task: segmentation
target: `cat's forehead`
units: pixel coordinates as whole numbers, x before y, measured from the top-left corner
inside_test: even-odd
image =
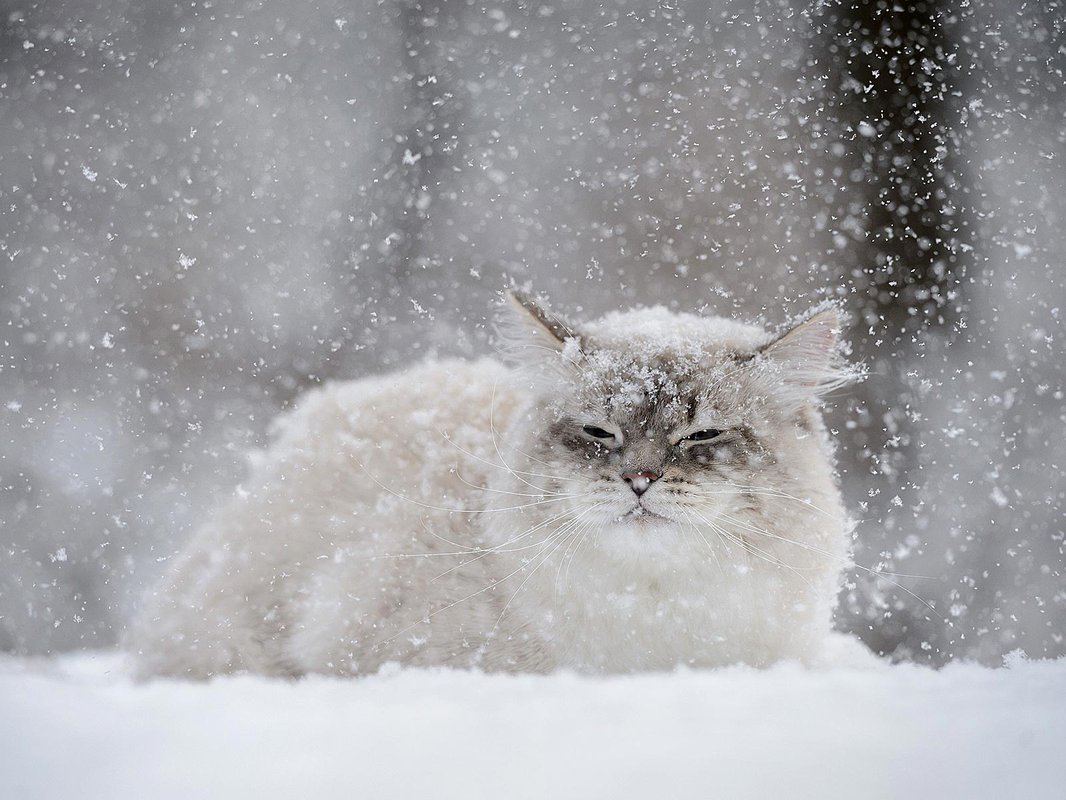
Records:
[[[714,368],[707,358],[700,359],[703,363],[660,352],[650,352],[646,350],[595,346],[588,349],[583,360],[579,383],[585,390],[600,396],[608,396],[618,406],[636,407],[665,398],[676,398],[697,393],[707,384],[702,376]]]
[[[589,410],[601,411],[620,424],[629,420],[669,427],[692,420],[700,408],[717,401],[733,373],[735,378],[744,357],[730,352],[692,354],[688,356],[660,352],[609,348],[591,349],[583,360],[577,383],[577,401]]]
[[[762,330],[727,320],[672,314],[660,308],[613,315],[586,327],[575,399],[589,411],[600,410],[620,425],[671,428],[693,421],[702,408],[712,405],[735,407],[741,398],[745,365],[767,336]]]

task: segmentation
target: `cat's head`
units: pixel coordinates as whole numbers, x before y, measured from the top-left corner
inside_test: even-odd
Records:
[[[841,355],[841,311],[824,305],[782,334],[773,335],[758,327],[723,318],[673,313],[661,307],[614,313],[583,325],[567,321],[527,295],[511,292],[509,318],[499,328],[503,349],[513,365],[519,389],[533,395],[529,419],[518,425],[526,439],[530,492],[539,488],[568,497],[566,504],[618,537],[647,544],[668,531],[682,534],[687,527],[726,527],[734,532],[740,520],[790,513],[789,505],[828,503],[836,494],[818,409],[821,397],[855,377]]]

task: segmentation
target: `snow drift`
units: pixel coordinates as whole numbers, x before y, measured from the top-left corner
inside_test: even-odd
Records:
[[[1001,670],[956,663],[938,671],[906,665],[873,670],[806,670],[787,664],[763,671],[743,668],[612,677],[486,675],[472,672],[395,670],[355,681],[316,677],[293,682],[237,676],[200,684],[164,681],[132,684],[113,655],[91,654],[52,662],[0,661],[0,766],[6,798],[263,798],[284,797],[347,798],[845,798],[1049,798],[1062,796],[1062,743],[1066,738],[1066,661],[1016,662]]]

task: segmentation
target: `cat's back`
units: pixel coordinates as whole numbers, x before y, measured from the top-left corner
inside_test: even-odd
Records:
[[[328,614],[328,609],[310,609],[320,598],[339,596],[324,584],[358,579],[364,588],[372,586],[375,605],[412,582],[421,562],[401,556],[452,548],[447,542],[476,547],[475,513],[484,503],[485,486],[500,463],[496,443],[517,409],[506,368],[495,361],[430,361],[403,371],[351,381],[333,382],[308,393],[274,424],[272,445],[253,456],[250,476],[181,551],[158,587],[148,595],[129,638],[134,650],[141,651],[141,672],[202,675],[245,669],[274,673],[287,672],[285,652],[259,646],[260,642],[277,642],[279,649],[301,626],[301,616]],[[355,602],[344,614],[378,613],[377,605],[360,610]]]
[[[516,401],[508,386],[508,371],[496,361],[486,359],[475,361],[448,360],[425,362],[409,369],[357,380],[333,382],[309,393],[274,423],[271,447],[252,456],[253,471],[237,498],[256,498],[255,508],[288,531],[283,541],[287,559],[302,548],[321,549],[321,541],[343,545],[385,533],[380,521],[423,518],[427,512],[480,507],[487,475],[500,463],[496,444],[515,411]],[[361,520],[378,518],[377,529],[364,529]],[[267,527],[258,533],[264,545],[271,533]],[[246,517],[245,502],[238,502],[239,513]]]
[[[357,483],[385,478],[385,490],[398,490],[391,483],[402,476],[395,472],[377,473],[386,466],[404,467],[408,476],[425,471],[434,475],[440,466],[460,461],[469,466],[493,455],[493,435],[509,425],[516,401],[509,387],[508,370],[493,359],[472,361],[450,360],[425,362],[409,369],[357,380],[332,382],[305,395],[290,412],[278,418],[273,427],[273,444],[265,451],[252,457],[256,478],[271,480],[280,466],[293,464],[335,471],[338,478],[357,478]]]

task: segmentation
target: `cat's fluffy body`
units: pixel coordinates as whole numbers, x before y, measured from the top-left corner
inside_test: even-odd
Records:
[[[432,362],[403,372],[320,388],[279,422],[274,444],[256,459],[250,479],[191,541],[147,600],[128,638],[141,673],[202,677],[239,670],[278,675],[313,673],[367,674],[388,662],[524,671],[564,668],[604,672],[742,663],[763,665],[782,659],[821,660],[832,645],[831,613],[849,546],[845,518],[831,468],[816,397],[842,380],[835,333],[840,318],[825,311],[777,340],[755,326],[652,309],[615,314],[575,329],[524,298],[504,336],[512,366],[492,360]]]

